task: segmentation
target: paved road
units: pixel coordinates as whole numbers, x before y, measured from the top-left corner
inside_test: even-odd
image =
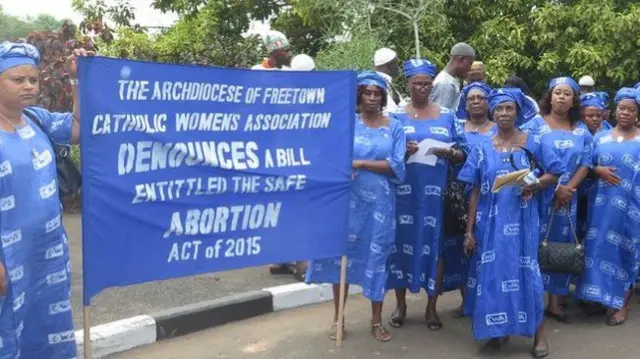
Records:
[[[429,332],[422,319],[426,299],[422,296],[409,298],[409,314],[413,320],[405,324],[405,328],[393,331],[395,337],[390,343],[377,343],[369,333],[370,305],[360,297],[351,298],[347,305],[346,322],[348,333],[343,348],[336,348],[326,335],[326,329],[330,323],[332,314],[332,304],[325,303],[266,315],[169,340],[107,357],[111,359],[173,359],[178,358],[201,359],[301,359],[322,359],[326,358],[345,359],[398,358],[408,359],[493,358],[526,359],[532,343],[531,339],[513,338],[501,352],[488,352],[481,349],[481,345],[471,340],[470,323],[469,319],[454,319],[449,315],[459,302],[457,294],[446,294],[439,302],[444,328],[439,332]],[[637,334],[640,327],[640,314],[635,310],[625,325],[613,328],[605,325],[602,318],[590,318],[578,317],[573,325],[550,323],[548,335],[551,352],[550,359],[640,358],[640,341]],[[389,295],[385,315],[390,314],[393,300]]]
[[[197,276],[181,279],[153,282],[129,287],[108,289],[95,297],[92,303],[91,318],[91,326],[142,314],[148,314],[155,311],[221,297],[230,294],[262,289],[268,287],[295,282],[292,276],[273,276],[269,274],[266,268],[251,268],[241,270]],[[82,271],[81,216],[77,214],[64,214],[64,225],[68,233],[72,264],[72,299],[75,325],[77,329],[82,329]]]

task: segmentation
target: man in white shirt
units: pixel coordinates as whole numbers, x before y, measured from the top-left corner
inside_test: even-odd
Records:
[[[455,112],[459,101],[460,89],[460,80],[466,77],[476,56],[475,50],[469,45],[465,43],[457,43],[452,48],[450,52],[450,58],[448,63],[444,69],[435,77],[433,84],[433,88],[430,95],[430,101]]]
[[[582,76],[579,80],[580,91],[580,95],[587,93],[594,92],[595,90],[595,81],[591,76],[585,75],[587,76]]]
[[[387,84],[387,105],[384,111],[385,114],[395,111],[405,105],[402,100],[402,96],[394,89],[392,83],[393,79],[399,75],[400,70],[396,52],[388,48],[381,48],[374,53],[374,61],[375,71],[384,78]]]

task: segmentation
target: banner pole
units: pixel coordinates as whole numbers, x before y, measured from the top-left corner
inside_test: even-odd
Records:
[[[91,339],[90,314],[90,306],[83,306],[83,331],[84,335],[83,340],[84,355],[84,359],[92,359],[92,346]]]
[[[338,319],[336,343],[337,347],[342,347],[343,343],[344,327],[344,314],[346,291],[346,279],[347,261],[347,257],[345,254],[341,259],[340,285],[339,294]]]

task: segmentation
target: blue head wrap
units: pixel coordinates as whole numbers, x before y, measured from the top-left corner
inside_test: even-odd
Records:
[[[564,84],[568,85],[573,89],[574,93],[578,94],[580,91],[580,87],[578,83],[573,79],[570,77],[557,77],[559,78],[552,79],[549,84],[549,90],[553,90],[556,86]]]
[[[607,92],[603,92],[602,91],[598,92],[594,92],[594,94],[595,94],[601,98],[602,98],[603,101],[606,107],[607,103],[608,105],[609,99],[609,94]]]
[[[638,104],[640,105],[640,91],[636,89],[627,87],[624,87],[619,90],[616,94],[614,101],[616,104],[623,100],[629,99],[633,100]]]
[[[519,110],[518,117],[516,120],[516,126],[520,126],[532,119],[537,113],[533,107],[532,103],[528,100],[523,92],[518,88],[501,88],[492,90],[489,96],[489,105],[490,113],[492,114],[498,105],[504,102],[510,101],[516,103]]]
[[[426,75],[431,77],[435,77],[437,72],[437,68],[435,64],[425,59],[411,59],[403,62],[403,70],[405,78],[409,78],[416,75]]]
[[[605,102],[606,101],[601,94],[605,94],[608,99],[608,95],[605,93],[588,93],[580,96],[580,103],[583,108],[590,107],[595,107],[603,111],[606,107]]]
[[[40,55],[38,50],[32,45],[25,43],[14,43],[6,41],[0,44],[0,73],[1,73],[11,68],[23,65],[30,65],[37,67],[40,61]]]
[[[483,82],[473,82],[469,84],[462,89],[459,101],[459,104],[456,112],[456,116],[460,119],[467,119],[468,115],[466,109],[467,100],[466,99],[469,92],[474,89],[482,91],[487,98],[491,92],[491,88]]]
[[[635,89],[640,90],[640,82],[639,82],[635,84],[634,87]]]
[[[373,85],[379,87],[386,95],[387,91],[387,84],[384,78],[374,71],[363,71],[358,74],[357,79],[357,86],[364,86]]]

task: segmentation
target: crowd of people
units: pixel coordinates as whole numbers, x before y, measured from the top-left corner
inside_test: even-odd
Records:
[[[499,349],[514,335],[534,338],[531,354],[535,359],[548,356],[549,348],[543,318],[569,324],[573,320],[565,311],[571,296],[587,315],[604,315],[609,326],[622,325],[628,317],[629,301],[640,267],[640,181],[636,175],[640,170],[640,132],[638,125],[640,86],[620,88],[610,100],[609,94],[598,90],[593,77],[586,75],[576,81],[567,75],[550,79],[546,93],[536,102],[523,78],[514,75],[493,89],[485,81],[485,65],[476,59],[475,49],[464,42],[451,47],[449,63],[440,71],[427,59],[409,59],[401,63],[393,49],[383,48],[373,54],[372,70],[358,73],[353,163],[347,260],[347,285],[361,286],[372,307],[371,330],[374,339],[385,342],[393,339],[382,318],[383,301],[388,290],[395,291],[395,308],[387,321],[392,328],[403,328],[407,315],[407,292],[426,292],[425,322],[428,329],[436,332],[444,326],[437,309],[438,296],[447,291],[460,291],[462,302],[454,317],[470,316],[474,340],[484,341],[486,348]],[[310,283],[333,283],[335,316],[328,336],[335,341],[340,323],[339,309],[340,257],[310,261],[304,277],[299,263],[273,265],[271,273],[293,273]],[[544,270],[538,261],[541,243],[577,243],[585,249],[580,273]],[[254,68],[294,70],[289,43],[281,32],[267,39],[270,56]],[[533,179],[494,192],[496,178],[524,168],[532,169]],[[425,138],[450,145],[429,152],[439,157],[434,165],[411,160]],[[400,74],[404,74],[407,98],[392,81]]]
[[[607,325],[622,325],[628,317],[629,299],[640,268],[640,178],[640,131],[637,126],[640,101],[640,84],[619,89],[610,103],[608,93],[598,92],[594,80],[587,76],[577,82],[568,76],[552,79],[544,96],[535,102],[522,78],[513,75],[501,88],[491,88],[485,81],[484,67],[469,44],[459,43],[452,47],[449,62],[440,73],[428,59],[409,59],[401,64],[394,50],[383,48],[374,53],[372,69],[358,74],[349,222],[347,283],[361,286],[372,305],[371,331],[376,340],[385,342],[393,339],[381,316],[386,292],[395,290],[396,307],[387,321],[392,328],[403,328],[407,315],[407,291],[428,293],[424,316],[428,329],[436,332],[444,326],[437,309],[437,299],[444,291],[459,291],[463,300],[455,315],[473,318],[473,337],[498,350],[513,335],[535,337],[531,355],[539,359],[550,353],[542,317],[569,324],[572,318],[564,312],[568,296],[575,295],[589,315],[607,314]],[[57,188],[55,155],[52,145],[78,143],[80,127],[76,57],[94,55],[84,50],[76,50],[66,61],[74,100],[73,113],[54,113],[34,106],[38,97],[40,53],[30,44],[5,42],[0,45],[0,255],[0,345],[3,358],[72,358],[76,353],[70,298],[70,262]],[[335,340],[338,330],[340,257],[319,260],[271,265],[271,273],[292,273],[307,283],[334,283],[335,312],[329,336]],[[568,243],[584,238],[584,267],[580,274],[541,271],[537,255],[541,240]],[[272,31],[264,40],[270,56],[252,69],[310,71],[317,69],[313,59],[306,55],[292,56],[289,42],[283,34]],[[533,177],[523,184],[492,191],[496,178],[523,168],[532,168]],[[417,154],[425,138],[452,145],[431,149],[438,160],[431,164],[408,160]],[[393,79],[403,73],[408,97],[393,85]],[[548,305],[544,307],[544,292],[549,293]]]

